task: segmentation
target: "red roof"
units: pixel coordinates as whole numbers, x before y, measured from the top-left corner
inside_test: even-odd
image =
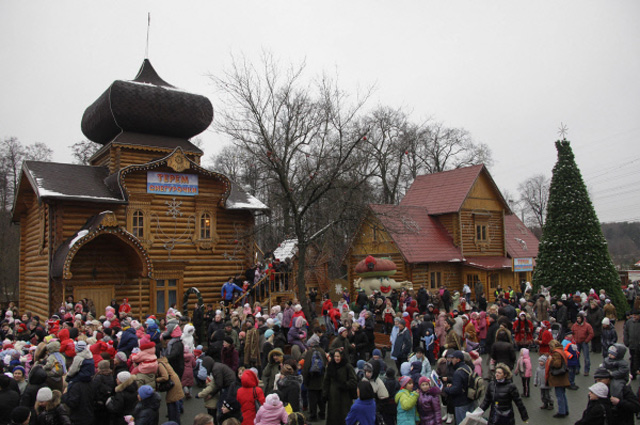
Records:
[[[537,257],[539,242],[537,238],[514,213],[510,215],[505,215],[504,221],[505,223],[505,237],[508,256],[514,258],[518,258]]]
[[[405,206],[412,205],[426,208],[431,215],[450,213],[459,211],[468,194],[483,168],[484,170],[484,165],[477,165],[431,174],[417,176],[399,205]]]
[[[371,209],[384,226],[387,231],[408,263],[439,262],[461,262],[463,257],[460,251],[454,244],[446,229],[434,218],[429,216],[426,209],[422,207],[386,205],[370,205]]]
[[[512,260],[508,258],[499,256],[475,256],[473,257],[465,257],[465,265],[470,267],[474,267],[486,270],[496,270],[500,269],[511,268],[512,264]]]

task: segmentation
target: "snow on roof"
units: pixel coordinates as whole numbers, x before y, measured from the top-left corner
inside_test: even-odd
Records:
[[[274,253],[274,258],[283,261],[287,258],[292,258],[296,255],[298,250],[297,247],[297,239],[287,239],[280,243],[278,247],[274,250],[273,255]]]
[[[79,231],[75,237],[70,241],[69,246],[70,248],[74,246],[76,242],[85,236],[89,233],[89,230],[85,229]]]

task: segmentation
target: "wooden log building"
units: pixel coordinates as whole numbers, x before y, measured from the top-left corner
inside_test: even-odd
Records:
[[[353,282],[357,277],[355,270],[356,264],[368,255],[392,258],[399,271],[392,277],[397,281],[412,281],[415,290],[423,286],[432,291],[444,285],[452,292],[458,290],[462,294],[463,283],[468,283],[473,292],[476,282],[481,282],[488,297],[492,301],[495,289],[500,285],[503,289],[510,285],[516,290],[522,280],[530,281],[534,264],[538,251],[538,241],[535,236],[510,209],[485,166],[477,165],[428,175],[418,176],[399,205],[371,205],[352,241],[345,257],[349,282]]]
[[[183,292],[197,286],[206,302],[218,302],[222,284],[230,277],[243,272],[254,260],[255,251],[253,238],[254,214],[268,210],[265,205],[241,189],[225,175],[200,167],[203,151],[189,141],[212,123],[213,107],[206,97],[180,90],[160,78],[146,58],[136,78],[130,81],[117,80],[86,110],[82,119],[82,131],[89,139],[104,146],[91,158],[89,166],[45,162],[27,161],[23,166],[13,208],[13,221],[21,225],[19,302],[22,309],[46,316],[57,310],[66,296],[93,299],[99,315],[112,299],[128,298],[135,314],[155,313],[161,315],[173,304],[182,305]]]

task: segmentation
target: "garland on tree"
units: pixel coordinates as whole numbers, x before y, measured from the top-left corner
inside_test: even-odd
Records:
[[[569,141],[565,139],[556,142],[558,161],[554,167],[549,192],[546,220],[544,224],[533,279],[534,290],[538,290],[541,286],[549,287],[552,295],[558,297],[564,293],[588,292],[592,288],[597,292],[601,289],[605,289],[607,296],[617,309],[618,315],[623,315],[628,305],[621,289],[620,279],[609,254],[605,238],[573,154]]]

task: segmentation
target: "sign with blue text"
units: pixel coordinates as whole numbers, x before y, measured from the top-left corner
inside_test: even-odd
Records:
[[[161,195],[182,196],[194,196],[198,195],[198,175],[192,174],[170,173],[154,171],[147,171],[147,193],[152,193]]]

